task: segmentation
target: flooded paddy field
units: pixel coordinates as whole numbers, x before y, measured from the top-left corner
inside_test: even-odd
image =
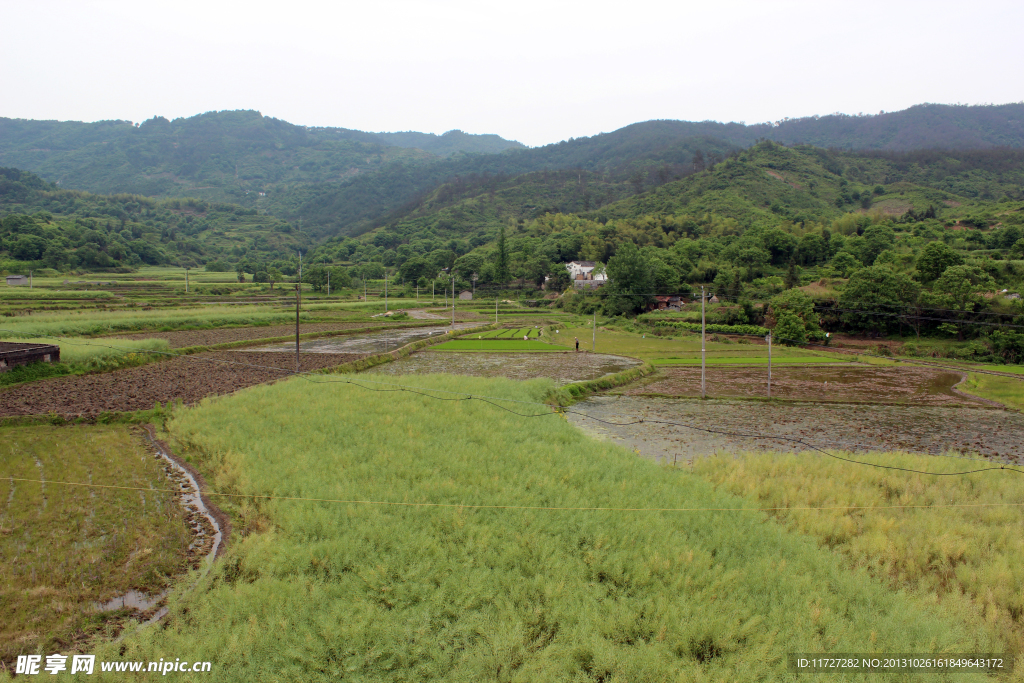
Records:
[[[566,352],[522,353],[454,352],[424,351],[365,371],[369,373],[394,375],[417,374],[457,374],[490,377],[503,377],[520,380],[548,377],[560,384],[594,379],[625,370],[641,364],[640,360],[616,355]]]
[[[940,406],[945,405],[981,405],[981,401],[957,392],[954,388],[963,378],[962,373],[940,369],[904,366],[890,367],[844,365],[827,367],[773,367],[771,393],[773,399],[859,403],[900,404]],[[709,366],[706,371],[707,396],[717,398],[763,398],[767,396],[767,368]],[[672,367],[660,366],[658,374],[643,382],[631,385],[619,393],[633,396],[648,395],[694,397],[701,396],[701,367]]]
[[[798,438],[828,450],[861,451],[902,451],[937,455],[951,452],[975,455],[1002,462],[1024,463],[1024,414],[964,404],[956,406],[851,405],[803,402],[776,403],[738,400],[709,400],[603,395],[575,404],[567,418],[589,434],[616,441],[645,457],[665,462],[681,461],[721,451],[729,452],[764,450],[785,452],[810,450],[806,446],[770,437]],[[703,429],[756,435],[756,438],[717,434],[686,427],[654,423],[658,420],[682,423]],[[621,426],[586,418],[577,412],[612,423],[631,422],[642,417],[643,423]]]
[[[453,327],[449,324],[444,326],[397,329],[348,337],[341,337],[307,340],[300,343],[301,353],[360,354],[380,353],[396,349],[407,344],[434,336],[443,335]],[[253,351],[272,352],[295,352],[295,342],[276,344],[254,348]],[[455,331],[476,327],[481,323],[455,323]]]

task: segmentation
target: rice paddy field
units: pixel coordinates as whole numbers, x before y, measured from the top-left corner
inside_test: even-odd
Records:
[[[129,619],[126,610],[100,610],[97,605],[132,591],[155,593],[168,589],[174,577],[186,570],[190,538],[185,521],[185,512],[177,505],[160,464],[146,448],[139,434],[122,425],[67,427],[39,426],[0,428],[0,565],[0,677],[7,678],[16,655],[86,648],[94,641],[116,635]],[[61,486],[58,481],[137,487],[142,491]]]
[[[772,347],[772,400],[766,396],[767,346],[758,340],[707,335],[707,400],[700,399],[700,335],[651,336],[559,312],[502,302],[498,329],[464,334],[494,320],[484,301],[457,302],[456,311],[400,299],[364,301],[355,293],[302,295],[302,340],[299,370],[312,375],[294,377],[294,292],[239,285],[231,274],[191,274],[190,292],[174,271],[147,271],[113,278],[114,285],[44,282],[0,298],[0,338],[45,341],[59,335],[64,372],[92,373],[74,377],[0,375],[21,382],[0,391],[0,615],[0,681],[18,653],[91,652],[102,658],[145,661],[179,656],[212,661],[215,681],[798,681],[808,677],[788,670],[788,653],[1020,653],[1024,644],[1024,552],[1019,537],[1024,391],[1014,369],[964,364],[930,368],[816,349]],[[231,520],[232,539],[207,576],[189,574],[189,515],[166,490],[176,486],[128,422],[153,419],[176,454],[202,477],[207,495]],[[143,611],[97,612],[96,604],[131,591],[159,597],[167,589],[168,614],[157,625],[138,628]],[[645,377],[558,409],[566,385],[632,371],[645,361],[657,368]],[[1003,674],[815,675],[814,681],[1024,680],[1024,670]],[[447,341],[357,374],[337,374],[343,362],[392,360],[380,354],[441,334]],[[60,486],[57,481],[131,485],[143,491]],[[947,474],[991,465],[1013,468],[961,476]],[[160,353],[185,348],[189,356],[163,361]]]
[[[184,650],[196,659],[212,661],[219,681],[281,680],[614,681],[796,680],[787,670],[786,652],[1002,652],[1014,649],[1013,635],[966,600],[941,600],[937,592],[901,590],[845,555],[757,510],[756,499],[684,470],[667,469],[613,444],[593,441],[540,402],[554,386],[548,379],[525,382],[471,377],[418,376],[393,379],[420,392],[378,393],[340,382],[312,386],[297,380],[260,387],[178,411],[167,426],[179,449],[198,467],[214,491],[234,495],[221,501],[243,533],[218,566],[193,592],[173,595],[165,627],[133,633],[118,645],[101,646],[99,652],[144,661]],[[429,396],[452,398],[454,392],[471,392],[537,417],[526,418],[483,401],[439,401]],[[816,680],[852,680],[823,673]],[[933,680],[909,674],[900,680]]]

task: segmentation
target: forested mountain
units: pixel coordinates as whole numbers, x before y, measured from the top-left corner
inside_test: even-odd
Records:
[[[0,168],[0,268],[13,267],[22,270],[45,267],[57,270],[130,268],[142,265],[196,265],[220,262],[224,271],[240,260],[262,261],[289,260],[298,248],[308,249],[311,240],[287,222],[240,206],[187,199],[156,200],[136,195],[101,195],[61,189],[28,172]]]
[[[927,148],[981,149],[1024,146],[1024,104],[992,106],[921,105],[902,111],[869,116],[830,115],[751,125],[712,122],[648,121],[607,133],[529,149],[494,135],[470,135],[454,130],[440,136],[418,133],[369,133],[339,128],[306,128],[248,111],[216,112],[170,122],[158,116],[137,126],[125,121],[86,123],[0,119],[0,165],[29,169],[64,188],[104,193],[126,192],[155,197],[191,196],[219,202],[228,201],[294,222],[302,218],[308,231],[318,236],[353,235],[386,224],[441,197],[454,197],[466,188],[506,186],[510,179],[521,174],[576,169],[578,176],[589,170],[592,186],[580,195],[584,210],[619,198],[624,187],[639,193],[682,177],[762,139],[823,147],[894,152]],[[550,203],[540,197],[516,203],[526,211]],[[566,211],[579,209],[571,203],[552,205]]]
[[[337,261],[378,262],[395,268],[408,281],[454,267],[463,279],[476,272],[479,286],[499,280],[500,235],[503,229],[508,276],[538,283],[546,276],[563,277],[561,263],[575,258],[607,262],[630,243],[645,252],[660,274],[660,289],[670,290],[685,283],[713,282],[736,289],[749,285],[769,293],[782,286],[781,274],[787,267],[848,276],[859,268],[870,266],[887,250],[886,262],[913,272],[916,252],[929,242],[938,240],[961,254],[986,258],[1003,284],[1018,287],[1024,267],[999,265],[993,258],[1024,258],[1024,150],[899,154],[859,154],[804,146],[792,148],[765,141],[687,176],[637,195],[629,182],[605,186],[627,197],[596,209],[581,210],[582,195],[599,177],[591,172],[550,171],[530,174],[465,191],[465,196],[447,202],[436,193],[402,217],[357,239],[339,238],[320,245],[312,258]],[[576,210],[529,209],[524,198],[541,196]],[[775,282],[752,284],[778,272]]]

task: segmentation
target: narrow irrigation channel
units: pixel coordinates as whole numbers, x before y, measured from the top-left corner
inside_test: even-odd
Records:
[[[164,460],[164,470],[173,486],[180,490],[175,496],[185,512],[185,519],[194,538],[187,549],[189,567],[194,570],[201,570],[201,577],[209,572],[217,555],[223,550],[228,528],[226,516],[202,498],[200,486],[192,471],[174,458],[166,444],[156,438],[153,428],[147,424],[144,429],[144,436],[154,449],[154,457]],[[135,610],[145,619],[142,626],[158,623],[168,612],[166,600],[171,588],[151,596],[135,590],[102,603],[96,603],[92,606],[98,611],[111,611],[124,609]]]

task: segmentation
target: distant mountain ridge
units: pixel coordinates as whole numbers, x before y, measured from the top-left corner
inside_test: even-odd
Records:
[[[621,198],[630,189],[637,193],[686,176],[706,161],[712,163],[762,140],[885,153],[937,148],[962,149],[1024,148],[1024,103],[977,106],[921,104],[902,111],[868,116],[829,115],[757,124],[655,120],[633,124],[611,132],[530,148],[496,135],[473,135],[454,130],[441,135],[413,132],[374,133],[342,128],[299,126],[252,111],[218,111],[171,121],[158,116],[137,125],[127,121],[81,122],[32,121],[0,118],[0,165],[28,170],[64,188],[109,194],[132,193],[153,197],[192,197],[217,202],[229,202],[302,225],[315,237],[360,233],[388,223],[426,200],[433,206],[455,199],[444,187],[459,195],[468,187],[488,185],[524,174],[574,170],[590,173],[590,188],[571,195],[550,186],[534,199],[520,195],[516,205],[588,210]],[[542,187],[532,181],[522,187]]]

